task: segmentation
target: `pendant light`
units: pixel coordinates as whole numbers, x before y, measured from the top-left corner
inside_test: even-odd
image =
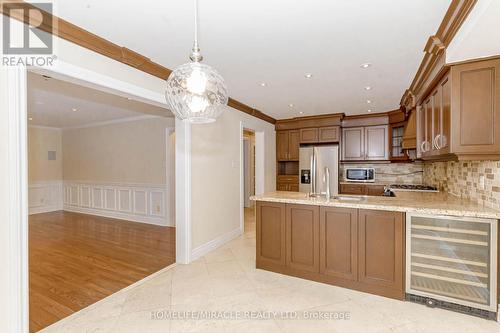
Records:
[[[167,80],[166,95],[166,99],[176,117],[194,123],[213,123],[226,107],[228,100],[228,95],[227,88],[222,77],[216,70],[209,66],[201,63],[203,58],[200,52],[198,41],[198,5],[197,0],[193,0],[195,9],[194,16],[194,43],[189,58],[191,62],[179,66],[172,71]]]

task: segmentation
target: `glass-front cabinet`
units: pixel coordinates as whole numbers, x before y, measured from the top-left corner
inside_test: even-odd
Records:
[[[497,266],[497,221],[489,219],[467,218],[448,216],[437,216],[407,213],[406,230],[406,293],[422,296],[490,311],[496,312],[497,300],[496,296],[497,288],[496,276]]]

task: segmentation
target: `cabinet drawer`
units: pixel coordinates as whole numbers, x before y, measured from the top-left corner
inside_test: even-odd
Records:
[[[318,136],[319,142],[325,143],[326,142],[338,142],[340,138],[340,126],[334,126],[330,127],[323,127],[318,129]]]
[[[367,195],[372,196],[381,196],[384,194],[384,190],[385,186],[383,185],[366,185],[367,190],[366,193]]]
[[[300,129],[300,143],[317,143],[318,141],[318,128],[308,128],[304,129]]]
[[[359,184],[341,184],[341,193],[344,194],[363,195],[365,195],[367,190],[367,186],[365,185]]]
[[[292,175],[278,175],[277,180],[278,182],[283,183],[297,183],[298,185],[299,178],[298,176]]]

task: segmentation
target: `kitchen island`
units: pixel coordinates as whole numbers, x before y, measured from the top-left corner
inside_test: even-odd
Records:
[[[481,218],[491,221],[492,233],[491,243],[496,242],[497,219],[500,219],[500,211],[444,193],[398,192],[396,197],[366,196],[353,196],[343,195],[327,200],[323,197],[309,197],[306,193],[288,192],[273,192],[251,197],[256,203],[257,234],[256,267],[258,268],[398,299],[405,299],[406,245],[406,216],[425,214],[432,218],[452,216],[455,220]],[[434,233],[449,232],[441,227],[425,226]],[[489,276],[496,280],[496,262],[495,268]],[[489,301],[496,303],[496,291]],[[446,224],[460,223],[451,220]],[[433,242],[425,239],[419,242]],[[426,235],[419,238],[430,238]]]

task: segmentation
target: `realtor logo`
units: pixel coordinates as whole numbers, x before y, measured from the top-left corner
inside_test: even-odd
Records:
[[[22,2],[2,2],[3,36],[3,55],[49,55],[53,53],[52,18],[53,5],[49,2],[30,3]],[[23,21],[27,24],[18,24],[15,20]]]

